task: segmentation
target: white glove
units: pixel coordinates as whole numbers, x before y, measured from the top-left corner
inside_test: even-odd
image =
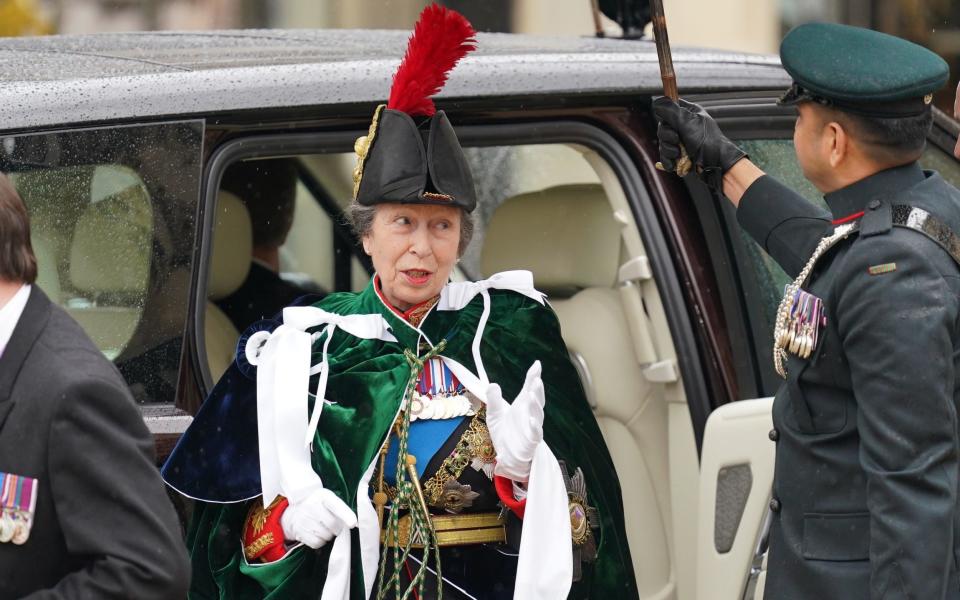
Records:
[[[286,539],[298,541],[314,549],[320,548],[344,530],[354,528],[357,524],[356,515],[343,501],[332,492],[324,488],[313,492],[302,501],[295,504],[291,502],[279,519]]]
[[[491,384],[486,391],[486,421],[496,454],[495,475],[506,477],[515,481],[525,482],[529,479],[530,470],[535,451],[543,438],[543,429],[545,394],[541,373],[542,369],[539,361],[535,361],[526,374],[524,385],[512,404],[508,404],[503,398],[499,385]]]

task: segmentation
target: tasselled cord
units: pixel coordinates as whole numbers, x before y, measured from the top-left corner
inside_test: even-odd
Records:
[[[385,544],[382,552],[378,580],[378,600],[384,600],[391,587],[396,600],[406,600],[416,589],[419,596],[423,596],[429,556],[432,549],[434,555],[438,585],[438,600],[442,600],[442,574],[439,548],[429,515],[415,488],[416,483],[410,480],[407,469],[410,420],[410,406],[417,383],[426,363],[441,353],[447,344],[444,339],[421,358],[408,349],[403,352],[410,367],[410,375],[404,394],[398,426],[398,453],[395,474],[397,497],[391,504],[385,538],[385,542],[393,541],[393,574],[384,582],[387,560],[391,547],[389,543]],[[424,558],[406,590],[401,590],[400,575],[415,542],[422,542]],[[400,535],[399,520],[401,507],[407,507],[410,523],[410,530],[402,554],[399,545]]]

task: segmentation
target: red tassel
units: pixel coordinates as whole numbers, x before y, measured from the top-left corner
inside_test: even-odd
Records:
[[[436,111],[432,96],[440,91],[447,79],[448,74],[462,57],[476,48],[475,31],[470,23],[459,12],[433,4],[426,7],[421,14],[409,41],[406,53],[394,77],[387,108],[404,112],[412,116],[432,116]]]

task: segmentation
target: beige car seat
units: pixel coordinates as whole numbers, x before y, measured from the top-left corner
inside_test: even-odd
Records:
[[[227,316],[214,302],[230,295],[242,285],[248,275],[251,263],[253,238],[251,218],[243,202],[234,194],[221,190],[217,198],[215,223],[213,231],[213,245],[211,253],[204,324],[205,349],[212,381],[216,382],[226,370],[234,359],[239,332]]]
[[[120,354],[130,339],[142,316],[144,298],[149,285],[152,236],[152,211],[144,190],[138,187],[133,187],[91,204],[84,209],[75,226],[70,251],[69,274],[72,287],[80,295],[66,301],[66,309],[81,325],[108,358],[113,359]]]
[[[31,235],[31,245],[37,261],[37,278],[35,283],[49,298],[53,303],[60,304],[62,295],[57,259],[53,244],[45,237],[41,235]]]
[[[621,253],[621,227],[600,184],[577,184],[558,186],[509,198],[496,210],[486,231],[481,260],[484,275],[515,268],[532,270],[537,288],[548,294],[548,300],[558,315],[563,336],[618,472],[623,497],[626,526],[636,576],[643,598],[669,587],[671,577],[668,536],[655,485],[668,485],[667,481],[657,482],[650,472],[663,472],[657,465],[647,465],[646,457],[663,458],[666,450],[663,441],[666,419],[664,403],[648,401],[655,390],[639,369],[631,329],[617,285]]]

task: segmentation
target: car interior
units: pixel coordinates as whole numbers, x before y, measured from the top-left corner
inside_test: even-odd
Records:
[[[216,217],[210,261],[210,277],[207,284],[207,300],[205,304],[205,318],[204,335],[206,356],[212,379],[217,380],[233,361],[237,350],[237,343],[240,333],[235,325],[217,305],[216,301],[228,296],[239,288],[247,277],[251,264],[253,239],[251,219],[247,208],[236,195],[226,191],[220,191],[216,205]]]
[[[0,169],[7,173],[26,204],[31,220],[32,243],[38,260],[37,286],[78,322],[105,356],[114,361],[139,403],[172,406],[175,394],[191,278],[190,261],[193,245],[179,233],[193,230],[195,211],[183,211],[183,206],[196,206],[189,194],[199,158],[199,131],[195,123],[183,122],[179,124],[74,130],[5,137],[0,148]],[[187,175],[174,180],[163,169],[183,170]],[[149,160],[154,152],[167,158],[163,163]]]
[[[496,210],[487,228],[482,254],[483,273],[488,274],[521,267],[532,271],[539,290],[546,292],[560,320],[562,332],[620,477],[628,538],[641,597],[661,597],[673,587],[671,568],[671,491],[666,485],[669,481],[669,402],[678,396],[666,388],[677,381],[676,370],[649,368],[659,362],[649,317],[643,306],[644,294],[656,307],[655,289],[639,287],[650,277],[649,268],[630,270],[620,258],[626,254],[622,236],[631,234],[621,212],[619,222],[602,184],[571,184],[551,187],[508,198]],[[670,352],[668,339],[658,350]]]
[[[16,174],[13,179],[32,213],[33,243],[38,256],[38,284],[54,302],[61,304],[84,328],[107,357],[114,359],[121,355],[131,341],[141,318],[150,275],[151,246],[153,238],[153,214],[148,192],[135,172],[120,165],[94,165],[60,170],[40,170]]]

